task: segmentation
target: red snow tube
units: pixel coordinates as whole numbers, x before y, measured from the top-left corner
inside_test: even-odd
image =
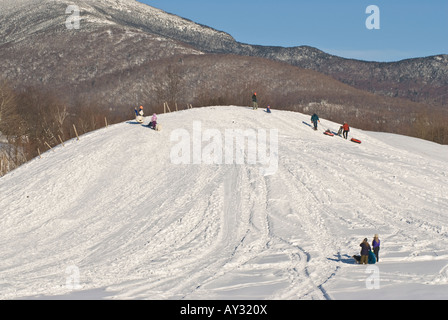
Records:
[[[334,136],[334,134],[330,132],[326,131],[324,133],[325,135]]]
[[[356,143],[361,144],[361,141],[357,139],[353,138],[352,137],[351,141]]]

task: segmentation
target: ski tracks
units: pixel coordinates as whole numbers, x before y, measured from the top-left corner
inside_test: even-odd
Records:
[[[307,185],[307,181],[311,178],[303,170],[303,166],[298,163],[292,163],[287,159],[283,159],[282,164],[276,177],[271,183],[271,198],[269,210],[273,226],[273,238],[285,246],[284,252],[287,252],[290,258],[290,264],[287,269],[290,274],[290,283],[286,288],[273,295],[273,299],[330,299],[323,286],[337,271],[338,267],[327,261],[334,253],[333,236],[325,225],[319,210],[319,199]],[[279,194],[276,190],[287,190],[287,193]]]
[[[130,297],[147,296],[163,299],[193,299],[196,295],[203,296],[204,289],[212,297],[221,294],[215,290],[215,283],[226,277],[233,277],[249,261],[257,257],[266,247],[268,240],[268,224],[265,216],[254,216],[249,208],[257,206],[259,196],[254,184],[249,182],[250,178],[244,166],[220,166],[189,173],[188,180],[197,182],[187,192],[185,188],[191,184],[187,181],[178,181],[182,196],[173,203],[165,204],[159,214],[156,209],[147,231],[149,239],[145,245],[148,266],[139,265],[140,280],[134,285],[135,289],[125,295]],[[110,291],[123,290],[120,286],[112,286]],[[174,217],[167,219],[171,211]],[[178,209],[183,203],[183,211]]]

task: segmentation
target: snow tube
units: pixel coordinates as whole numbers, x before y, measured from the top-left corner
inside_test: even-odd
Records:
[[[370,250],[368,257],[368,264],[375,264],[376,262],[376,258],[375,254],[371,251]]]
[[[324,134],[329,136],[333,136],[335,135],[331,132],[325,131]]]
[[[356,143],[361,144],[361,141],[357,139],[353,138],[352,137],[351,141]]]

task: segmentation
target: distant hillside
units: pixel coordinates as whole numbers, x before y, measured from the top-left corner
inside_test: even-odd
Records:
[[[168,102],[172,109],[184,109],[188,103],[195,106],[214,105],[249,105],[252,93],[258,91],[261,106],[307,113],[317,112],[322,116],[337,122],[347,121],[360,128],[411,135],[441,143],[448,143],[446,96],[447,88],[447,57],[443,56],[406,60],[394,63],[376,63],[345,59],[327,54],[315,48],[307,47],[288,48],[256,46],[239,43],[228,34],[132,0],[59,0],[55,1],[9,0],[1,3],[0,18],[0,75],[19,96],[20,106],[15,115],[28,124],[13,122],[21,128],[14,135],[25,134],[37,123],[40,131],[34,130],[33,135],[39,146],[44,147],[42,135],[53,145],[59,141],[57,135],[48,135],[49,126],[64,131],[64,137],[73,136],[71,123],[44,121],[35,119],[69,106],[71,121],[79,121],[82,114],[84,132],[98,127],[99,123],[104,123],[104,115],[97,109],[94,117],[86,109],[104,108],[116,121],[131,118],[134,106],[145,105],[146,110],[161,112],[163,103]],[[67,8],[75,4],[80,9],[80,29],[67,28],[66,21],[74,14]],[[84,119],[89,117],[96,120],[89,124]],[[39,110],[33,114],[31,105]],[[4,123],[0,123],[0,127],[9,127]]]
[[[307,46],[291,48],[247,45],[238,42],[230,35],[165,12],[133,0],[75,0],[41,1],[22,0],[18,1],[7,1],[1,5],[0,53],[2,57],[0,68],[4,77],[22,85],[55,85],[66,84],[72,87],[84,82],[95,86],[97,79],[112,74],[122,76],[146,62],[184,54],[220,53],[260,57],[280,61],[326,74],[354,87],[390,97],[400,97],[439,106],[446,106],[448,97],[448,56],[444,55],[432,57],[406,60],[393,63],[367,62],[340,58]],[[80,30],[67,30],[65,23],[69,15],[64,12],[72,4],[79,6],[81,13]]]

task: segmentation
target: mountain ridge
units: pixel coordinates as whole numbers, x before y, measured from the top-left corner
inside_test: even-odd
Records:
[[[32,77],[32,70],[39,69],[39,62],[33,57],[43,55],[45,60],[54,60],[52,64],[58,63],[57,58],[45,56],[42,52],[33,52],[29,58],[21,43],[28,41],[37,44],[41,43],[50,49],[56,44],[44,38],[66,38],[65,48],[58,47],[56,54],[70,49],[69,37],[82,34],[86,37],[103,37],[104,28],[117,28],[123,31],[138,34],[140,40],[136,41],[125,39],[129,51],[127,61],[121,68],[124,72],[128,67],[142,64],[137,61],[184,54],[231,54],[258,57],[284,62],[301,68],[313,70],[330,76],[344,83],[359,89],[390,97],[399,97],[440,107],[446,106],[448,85],[448,55],[441,55],[423,58],[408,59],[396,62],[369,62],[338,57],[309,46],[285,47],[251,45],[237,42],[231,35],[163,11],[133,0],[103,0],[97,1],[81,0],[75,1],[59,0],[39,2],[37,5],[28,0],[22,0],[20,10],[11,4],[1,14],[8,23],[1,34],[0,53],[6,57],[2,72],[8,79],[23,80],[21,74],[26,68],[25,77]],[[65,21],[70,15],[64,12],[68,5],[78,5],[81,12],[80,30],[66,30]],[[107,50],[111,57],[127,55],[123,49],[114,53],[114,48],[109,43]],[[19,71],[14,71],[14,67],[22,63],[26,66]],[[29,84],[38,84],[45,81],[35,78]],[[96,43],[90,42],[91,49],[95,50]],[[89,65],[96,63],[91,55]],[[154,40],[153,44],[147,43],[148,38]],[[21,60],[17,60],[21,52],[24,56]],[[55,68],[62,73],[67,72],[60,68]],[[143,47],[140,51],[132,45]],[[90,72],[93,82],[95,72]],[[98,45],[98,51],[106,48]],[[150,54],[144,54],[143,50],[149,50]]]

